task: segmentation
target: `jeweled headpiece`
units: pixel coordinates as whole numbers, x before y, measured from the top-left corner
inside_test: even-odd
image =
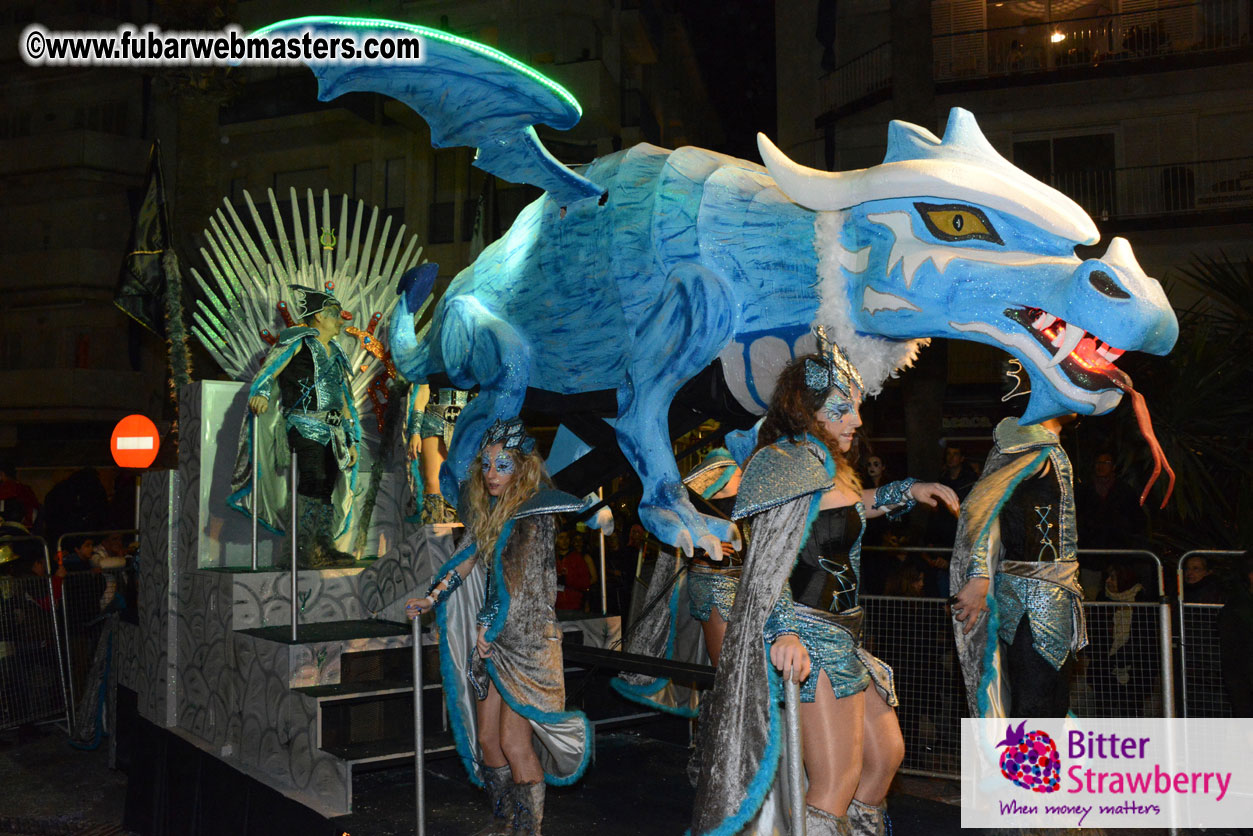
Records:
[[[534,451],[536,442],[527,432],[520,418],[514,418],[507,421],[497,419],[489,428],[482,441],[481,449],[500,442],[505,449],[516,449],[527,455]]]
[[[331,293],[293,284],[288,286],[293,295],[293,312],[296,319],[301,321],[314,314],[321,312],[330,305],[339,305],[338,301]]]
[[[864,382],[857,370],[839,346],[828,340],[824,327],[820,325],[814,327],[820,361],[807,359],[805,363],[805,380],[807,388],[815,394],[820,395],[832,388],[836,388],[848,398],[854,398],[854,386],[859,393],[865,390]]]

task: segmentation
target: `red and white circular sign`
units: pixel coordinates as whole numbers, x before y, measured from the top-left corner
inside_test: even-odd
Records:
[[[144,469],[148,467],[155,461],[159,448],[159,437],[156,425],[144,415],[132,414],[119,421],[112,433],[110,448],[114,460],[119,467]]]

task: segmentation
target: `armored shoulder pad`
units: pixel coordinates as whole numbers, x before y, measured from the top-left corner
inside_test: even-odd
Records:
[[[782,504],[796,498],[830,489],[834,484],[834,477],[828,472],[824,463],[825,453],[821,448],[808,442],[796,443],[788,441],[780,441],[758,451],[749,461],[742,475],[732,519],[738,520]]]
[[[281,330],[277,337],[277,345],[287,345],[297,340],[307,336],[316,336],[315,330],[303,325],[298,325]]]
[[[556,489],[542,489],[523,503],[513,515],[511,519],[518,519],[528,516],[546,514],[567,513],[581,510],[584,505],[582,500],[572,495]]]

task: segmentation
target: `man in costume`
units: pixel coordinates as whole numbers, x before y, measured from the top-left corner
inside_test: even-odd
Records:
[[[1016,418],[1004,418],[994,431],[994,443],[981,476],[962,505],[950,569],[952,588],[960,590],[951,600],[957,646],[972,717],[1064,717],[1069,709],[1069,676],[1077,651],[1088,645],[1077,559],[1072,467],[1058,437],[1061,427],[1075,418],[1069,415],[1022,427]]]
[[[297,464],[296,513],[297,560],[299,568],[314,569],[348,565],[355,561],[352,555],[338,550],[334,542],[349,529],[357,477],[357,461],[361,430],[351,394],[349,360],[336,341],[351,314],[344,312],[332,294],[291,284],[294,316],[302,323],[281,332],[249,388],[249,408],[256,417],[254,438],[251,424],[245,424],[228,504],[250,515],[250,493],[257,490],[259,521],[271,530],[281,534],[287,516],[287,472],[293,452]],[[252,455],[258,455],[258,485],[252,485]]]

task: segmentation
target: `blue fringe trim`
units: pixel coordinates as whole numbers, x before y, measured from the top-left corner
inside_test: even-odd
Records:
[[[781,753],[782,739],[778,696],[781,691],[781,679],[769,661],[768,649],[763,643],[763,650],[768,679],[768,691],[769,723],[767,745],[757,771],[745,791],[745,797],[737,811],[721,822],[714,830],[699,834],[697,836],[733,836],[743,830],[759,811],[774,782]],[[692,836],[692,831],[689,827],[684,836]]]
[[[777,772],[781,746],[779,704],[783,682],[769,659],[769,647],[763,643],[763,651],[768,680],[769,729],[767,746],[763,754],[760,767],[745,791],[745,798],[735,813],[721,822],[717,828],[699,836],[731,836],[740,832],[759,811],[773,783]],[[814,493],[811,498],[805,528],[805,533],[793,562],[793,566],[809,537],[820,508],[822,493]],[[835,467],[833,457],[829,455],[823,463],[829,476],[834,479]],[[814,437],[806,436],[809,440],[821,444]]]
[[[594,730],[585,713],[578,711],[546,712],[529,705],[518,702],[502,684],[491,658],[484,660],[486,669],[502,698],[517,714],[531,721],[543,724],[564,722],[572,718],[580,719],[584,727],[584,735],[585,745],[581,760],[575,772],[568,776],[562,777],[545,772],[545,783],[554,786],[568,786],[578,781],[585,772],[594,750]]]
[[[999,673],[995,664],[999,649],[999,609],[997,605],[994,572],[990,572],[988,591],[986,598],[988,612],[986,626],[987,634],[982,663],[981,676],[977,693],[977,706],[981,717],[991,717],[987,696],[993,680]],[[989,536],[992,523],[999,518],[999,514],[1017,486],[1022,483],[1049,454],[1046,449],[1037,455],[1032,463],[1026,466],[1009,486],[989,516],[976,541],[981,549]]]
[[[690,719],[698,716],[698,710],[690,707],[664,704],[648,698],[663,690],[670,683],[670,679],[656,678],[651,685],[634,685],[614,676],[609,685],[620,695],[629,700],[650,708],[674,715]],[[680,598],[683,591],[683,584],[676,584],[669,597],[668,606],[670,614],[670,625],[664,658],[673,660],[677,631],[677,618]]]
[[[456,670],[447,640],[448,631],[446,610],[441,601],[436,607],[436,620],[439,631],[440,668],[445,702],[449,717],[449,724],[453,734],[455,747],[472,784],[481,788],[484,784],[476,772],[475,741],[469,736],[470,721],[461,714],[461,698],[466,686],[461,673]],[[440,567],[435,576],[441,577],[468,558],[475,548],[471,543],[450,557],[447,562]]]

